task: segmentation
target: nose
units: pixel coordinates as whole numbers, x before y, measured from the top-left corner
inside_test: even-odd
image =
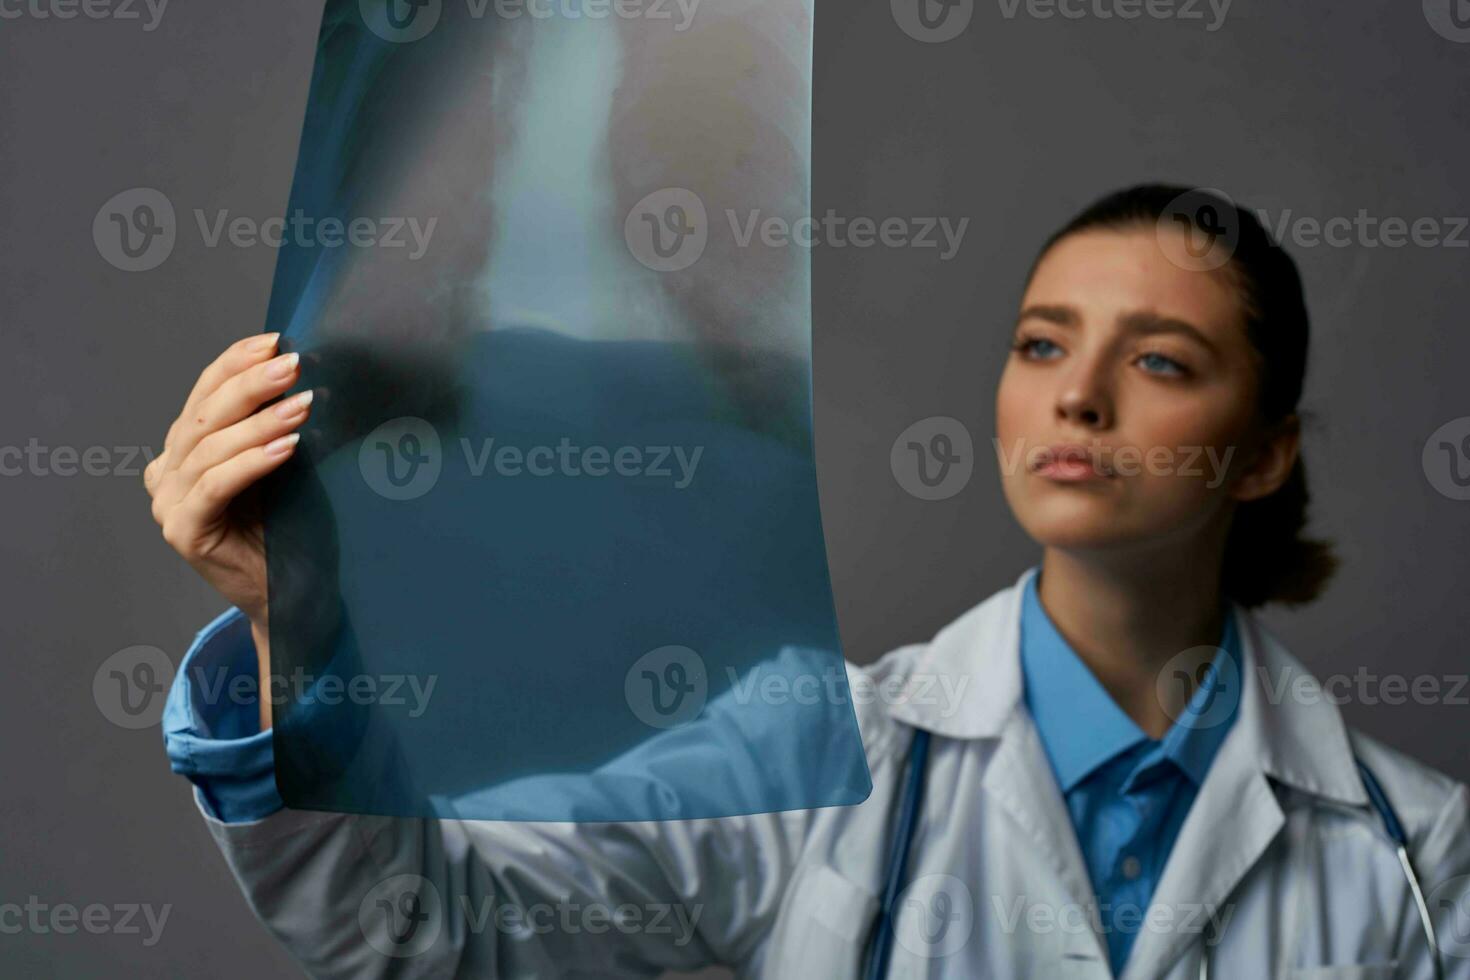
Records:
[[[1072,369],[1065,377],[1057,397],[1057,418],[1090,429],[1106,428],[1112,426],[1114,412],[1106,368],[1100,357],[1085,362],[1079,358],[1073,362]]]

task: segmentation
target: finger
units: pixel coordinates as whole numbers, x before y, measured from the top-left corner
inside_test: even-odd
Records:
[[[293,431],[263,446],[251,448],[205,471],[167,514],[163,524],[163,534],[168,543],[185,558],[191,560],[203,556],[202,551],[229,505],[240,493],[289,459],[294,453],[300,434]]]
[[[166,448],[150,462],[143,472],[143,480],[145,488],[151,496],[155,494],[165,471],[165,458],[169,454]]]
[[[187,419],[201,401],[219,388],[226,380],[271,357],[275,352],[279,337],[279,332],[248,336],[233,343],[202,371],[186,400],[178,420]],[[165,448],[170,447],[179,425],[176,420],[165,439]]]
[[[282,393],[296,381],[299,371],[299,353],[290,353],[273,358],[226,379],[218,388],[199,402],[187,416],[181,416],[166,471],[178,469],[202,439],[241,420],[255,411],[266,401]]]
[[[177,469],[177,475],[185,484],[192,485],[203,473],[251,448],[262,446],[300,426],[308,416],[314,393],[309,389],[294,394],[202,439],[186,459]]]
[[[303,424],[308,416],[315,393],[306,389],[263,409],[243,420],[205,437],[181,464],[177,462],[178,451],[165,450],[144,469],[144,484],[153,500],[153,516],[161,526],[176,502],[187,494],[202,473],[249,448],[261,446]]]

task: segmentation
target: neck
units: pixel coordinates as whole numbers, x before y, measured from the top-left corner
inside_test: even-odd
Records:
[[[1170,555],[1126,556],[1046,548],[1038,595],[1051,621],[1117,703],[1152,739],[1162,737],[1194,691],[1177,691],[1172,684],[1162,690],[1158,681],[1166,664],[1196,679],[1213,657],[1224,627],[1225,604],[1221,600],[1220,561],[1202,560],[1199,550],[1179,549]]]

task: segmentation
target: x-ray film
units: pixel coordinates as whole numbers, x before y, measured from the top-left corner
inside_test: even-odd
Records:
[[[811,445],[810,256],[799,232],[809,213],[811,0],[327,0],[266,327],[303,355],[302,384],[319,392],[296,457],[265,485],[276,778],[286,804],[307,809],[482,819],[603,821],[711,817],[861,802],[871,788],[834,616]]]

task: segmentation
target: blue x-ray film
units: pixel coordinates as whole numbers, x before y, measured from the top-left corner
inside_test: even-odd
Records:
[[[871,786],[837,633],[820,517],[812,443],[809,226],[811,0],[327,0],[267,321],[303,359],[301,385],[319,393],[296,457],[265,483],[276,780],[287,805],[304,809],[485,819],[604,821],[709,817],[859,803]]]

